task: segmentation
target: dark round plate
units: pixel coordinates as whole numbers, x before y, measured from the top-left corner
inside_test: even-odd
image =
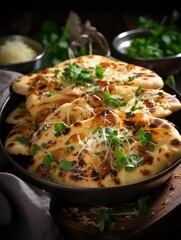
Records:
[[[5,120],[11,111],[23,100],[25,100],[24,97],[14,93],[11,93],[7,98],[2,107],[0,113],[0,149],[3,155],[18,171],[22,179],[41,188],[45,190],[53,193],[59,197],[62,201],[66,201],[80,204],[95,205],[102,205],[116,204],[122,202],[132,201],[136,199],[140,196],[150,192],[158,187],[168,180],[171,176],[176,167],[181,163],[181,157],[171,166],[165,170],[158,174],[146,180],[136,183],[123,186],[112,187],[96,188],[86,188],[67,186],[49,182],[31,173],[27,169],[27,167],[30,157],[9,155],[6,151],[3,145],[6,137],[12,126],[6,123]],[[168,117],[167,119],[173,122],[176,126],[179,132],[181,132],[181,111],[177,111]],[[167,92],[171,94],[175,94],[181,102],[181,96],[179,92],[169,86],[165,84],[164,89]]]

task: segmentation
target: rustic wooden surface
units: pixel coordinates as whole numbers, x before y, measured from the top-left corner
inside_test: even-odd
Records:
[[[86,224],[81,221],[78,216],[83,212],[90,212],[91,207],[87,206],[81,206],[73,204],[64,204],[60,202],[56,203],[52,210],[52,215],[60,229],[65,235],[67,239],[76,240],[89,240],[100,239],[105,240],[132,239],[147,240],[157,238],[158,236],[162,237],[166,239],[168,232],[180,227],[181,229],[181,165],[179,165],[173,173],[170,179],[163,184],[162,186],[150,193],[150,198],[148,204],[149,210],[146,216],[142,218],[138,217],[124,217],[117,219],[116,224],[115,230],[109,231],[100,232],[98,227],[94,227]],[[134,203],[131,207],[131,203],[121,203],[120,205],[114,206],[110,206],[117,212],[128,210],[133,207]]]

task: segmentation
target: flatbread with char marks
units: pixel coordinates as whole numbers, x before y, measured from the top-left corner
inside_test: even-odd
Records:
[[[153,88],[155,89],[164,87],[162,78],[152,71],[148,69],[119,61],[115,61],[109,58],[97,55],[88,55],[65,61],[51,68],[46,69],[34,75],[29,75],[21,77],[13,83],[13,88],[15,92],[26,95],[27,99],[26,104],[29,111],[34,119],[38,119],[41,121],[50,114],[52,110],[58,107],[65,102],[70,102],[82,94],[86,90],[90,89],[95,85],[102,87],[112,83],[119,86],[129,85],[130,86],[141,86],[145,88]],[[27,90],[27,85],[30,88]],[[23,81],[25,86],[23,88]]]
[[[53,71],[57,69],[62,73],[66,67],[70,66],[71,64],[76,63],[83,69],[87,69],[92,71],[96,66],[100,66],[104,69],[105,73],[104,77],[102,78],[102,82],[116,82],[120,85],[128,85],[137,86],[141,85],[146,88],[163,88],[163,81],[161,77],[154,72],[150,70],[143,67],[137,66],[120,61],[116,61],[107,57],[102,56],[98,55],[87,55],[85,56],[81,56],[75,59],[67,60],[58,64],[51,68],[44,70],[39,73],[28,74],[18,78],[12,85],[13,90],[17,93],[23,95],[27,94],[31,85],[36,78],[42,78],[41,76],[42,72],[47,74],[47,77],[49,77],[50,72],[55,72]],[[100,80],[96,78],[92,80],[98,81]]]
[[[181,147],[181,136],[174,124],[163,118],[181,109],[181,104],[179,99],[163,90],[163,80],[155,73],[148,69],[96,55],[88,55],[65,61],[53,67],[44,70],[36,74],[23,76],[14,82],[12,87],[15,92],[25,96],[24,109],[16,108],[7,118],[6,122],[14,125],[4,144],[8,153],[18,155],[32,155],[32,162],[27,170],[45,179],[61,184],[82,187],[106,187],[124,185],[144,180],[159,173],[170,166],[180,157]]]
[[[55,125],[60,122],[64,122],[67,126],[93,117],[94,116],[103,109],[115,109],[119,110],[124,111],[127,117],[134,114],[141,109],[145,113],[152,115],[156,117],[164,117],[169,115],[173,112],[181,109],[181,103],[176,97],[171,95],[167,93],[162,90],[143,89],[139,87],[118,86],[114,87],[110,86],[103,89],[107,91],[100,90],[98,91],[86,92],[80,97],[76,99],[69,103],[66,103],[62,105],[51,114],[41,126],[38,131],[33,137],[32,142],[36,141],[35,142],[39,145],[46,143],[46,144],[53,138],[55,129]],[[48,131],[43,130],[48,128]]]
[[[50,141],[34,155],[32,163],[28,169],[42,178],[58,183],[72,186],[87,187],[106,187],[130,184],[144,180],[159,173],[174,163],[180,157],[181,145],[181,136],[171,123],[166,120],[153,117],[140,111],[136,113],[130,118],[125,118],[125,112],[114,110],[102,110],[90,119],[75,123],[66,128],[58,133],[55,131]]]

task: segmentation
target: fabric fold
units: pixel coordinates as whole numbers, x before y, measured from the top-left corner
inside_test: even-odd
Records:
[[[28,184],[16,176],[10,173],[0,172],[0,231],[0,236],[4,235],[5,239],[15,239],[22,240],[20,239],[33,240],[59,240],[64,239],[49,212],[50,208],[50,204],[54,197],[51,193],[47,192],[29,184]],[[7,219],[2,219],[5,215]]]

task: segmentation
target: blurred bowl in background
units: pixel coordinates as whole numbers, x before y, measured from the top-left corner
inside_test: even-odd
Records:
[[[39,42],[33,39],[26,36],[20,35],[9,35],[5,36],[0,36],[0,69],[18,72],[25,74],[27,74],[33,72],[37,70],[41,67],[42,61],[43,56],[44,56],[46,51],[43,45]]]
[[[130,46],[133,39],[139,37],[145,37],[149,36],[151,30],[147,29],[134,29],[132,30],[126,31],[119,34],[113,39],[112,44],[113,49],[112,50],[112,56],[120,60],[137,65],[150,69],[155,72],[162,77],[166,77],[170,75],[178,74],[181,70],[181,53],[171,56],[160,58],[154,58],[150,59],[138,57],[133,57],[126,54],[126,52],[129,47]]]

